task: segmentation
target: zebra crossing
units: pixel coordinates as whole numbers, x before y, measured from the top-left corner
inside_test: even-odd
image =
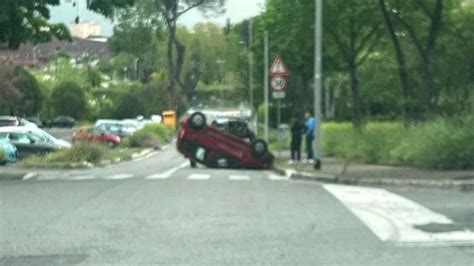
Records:
[[[257,172],[256,174],[248,173],[250,174],[241,173],[227,173],[225,174],[220,172],[206,173],[176,173],[171,174],[168,172],[145,175],[139,175],[131,173],[109,174],[80,174],[65,176],[54,176],[40,175],[35,178],[29,179],[27,180],[51,180],[74,181],[103,180],[107,180],[116,181],[134,179],[141,179],[150,181],[157,180],[168,180],[175,179],[195,181],[218,180],[241,181],[261,180],[278,181],[284,181],[290,179],[287,177],[277,175],[271,172]]]

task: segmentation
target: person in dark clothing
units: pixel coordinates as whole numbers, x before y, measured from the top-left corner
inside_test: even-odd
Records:
[[[312,142],[313,142],[314,137],[314,127],[316,122],[315,118],[312,117],[310,112],[309,111],[305,113],[305,119],[306,121],[305,126],[306,130],[305,134],[306,144],[305,142],[307,154],[307,162],[311,164],[314,163]]]
[[[291,129],[291,158],[288,163],[292,165],[295,161],[298,162],[301,160],[301,149],[302,135],[304,134],[304,130],[305,128],[303,124],[296,118],[292,120]]]

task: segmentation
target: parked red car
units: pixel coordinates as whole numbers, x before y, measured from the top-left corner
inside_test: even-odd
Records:
[[[243,139],[231,134],[221,131],[216,127],[207,125],[205,115],[199,112],[195,112],[189,116],[183,117],[180,122],[180,127],[177,144],[178,151],[191,161],[191,166],[195,167],[197,162],[210,167],[252,168],[253,169],[269,169],[273,167],[274,156],[268,150],[268,146],[265,141],[258,139],[248,142]]]
[[[96,141],[105,143],[108,146],[113,148],[121,143],[121,138],[118,136],[112,133],[110,133],[100,129],[92,127],[88,127],[90,128],[81,128],[74,133],[72,138],[73,142],[80,141]]]

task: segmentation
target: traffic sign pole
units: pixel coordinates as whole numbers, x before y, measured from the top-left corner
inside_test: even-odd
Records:
[[[269,78],[268,71],[269,67],[268,66],[268,31],[265,31],[264,34],[264,87],[264,108],[265,112],[264,121],[264,138],[267,143],[268,143],[269,137],[269,116],[268,109],[269,99],[268,76]]]
[[[321,126],[322,121],[321,110],[321,76],[322,68],[321,64],[322,56],[322,0],[315,0],[315,53],[314,58],[315,62],[314,71],[314,117],[316,121],[314,126],[315,140],[315,160],[314,169],[320,169],[321,167],[322,152],[321,149]]]

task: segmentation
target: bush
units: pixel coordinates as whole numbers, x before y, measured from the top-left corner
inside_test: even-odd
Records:
[[[469,116],[457,121],[453,119],[438,119],[422,124],[413,126],[408,129],[403,138],[401,138],[399,145],[391,151],[391,156],[395,159],[402,162],[418,166],[448,169],[461,169],[474,168],[474,131],[472,127],[474,124],[474,116]]]
[[[322,147],[324,156],[333,156],[370,163],[400,163],[415,166],[445,169],[461,169],[474,168],[474,132],[472,128],[474,121],[474,115],[459,119],[451,118],[450,119],[442,118],[411,126],[406,129],[398,122],[370,122],[357,132],[350,123],[324,123],[322,127],[323,131],[322,138]]]
[[[160,148],[162,143],[166,143],[171,141],[175,133],[174,129],[169,126],[162,124],[150,123],[130,136],[125,139],[124,144],[129,147],[147,147]]]
[[[107,149],[106,147],[97,143],[78,142],[70,148],[61,150],[50,154],[45,158],[46,162],[53,163],[71,163],[88,162],[93,164],[98,163],[102,161],[106,155]]]
[[[474,115],[458,118],[440,118],[404,128],[401,122],[369,122],[359,130],[355,130],[350,122],[338,123],[334,122],[322,123],[322,151],[324,156],[331,156],[369,163],[401,164],[422,167],[445,169],[474,169],[474,131],[472,127],[474,123]],[[271,129],[269,137],[270,148],[274,150],[278,148],[276,131]],[[290,133],[286,131],[282,143],[284,145],[283,149],[289,149]]]
[[[87,102],[85,93],[80,86],[73,82],[64,82],[54,89],[51,97],[53,106],[56,114],[59,115],[66,115],[71,116],[75,118],[80,118],[86,112]]]

